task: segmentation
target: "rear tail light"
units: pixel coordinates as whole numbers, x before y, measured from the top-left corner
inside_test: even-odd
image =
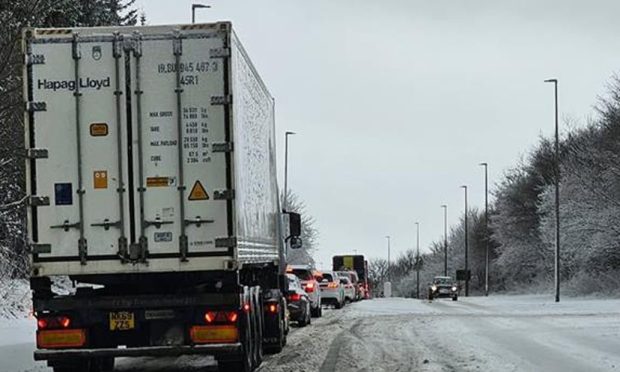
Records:
[[[334,282],[330,282],[327,287],[330,288],[338,288],[338,283]]]
[[[305,291],[309,293],[314,292],[315,287],[313,282],[309,282],[303,285]]]
[[[39,330],[50,329],[64,329],[69,328],[72,322],[69,316],[56,316],[55,317],[51,317],[39,318],[37,321],[37,326]]]
[[[204,316],[205,322],[208,324],[218,324],[235,323],[238,318],[238,311],[221,311],[217,312],[211,311],[207,311]]]
[[[289,301],[293,302],[298,301],[301,299],[301,295],[297,293],[294,293],[289,296]]]

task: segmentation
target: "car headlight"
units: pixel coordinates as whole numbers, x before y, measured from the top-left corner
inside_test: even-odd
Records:
[[[436,285],[432,285],[431,288],[432,291],[436,291],[437,289]]]
[[[452,289],[452,291],[457,291],[457,287],[455,286],[453,286]]]

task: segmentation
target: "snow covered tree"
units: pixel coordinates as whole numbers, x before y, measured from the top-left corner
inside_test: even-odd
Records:
[[[20,1],[1,1],[0,6],[0,263],[0,275],[24,276],[27,271],[27,259],[25,229],[25,187],[24,160],[23,156],[24,140],[22,81],[23,56],[21,50],[22,28],[27,27],[63,27],[117,25],[128,25],[136,23],[137,14],[133,4],[135,0],[22,0]]]

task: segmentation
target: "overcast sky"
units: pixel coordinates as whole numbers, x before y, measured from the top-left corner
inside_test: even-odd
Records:
[[[421,249],[443,235],[443,214],[440,204],[449,204],[449,221],[454,224],[463,209],[463,192],[458,186],[470,185],[470,206],[483,207],[483,170],[477,163],[488,161],[490,180],[494,182],[532,148],[540,136],[553,134],[553,87],[541,81],[554,76],[560,80],[560,111],[563,119],[576,120],[575,126],[584,125],[598,96],[603,95],[610,77],[620,70],[619,0],[528,0],[511,1],[489,0],[215,0],[205,2],[214,8],[197,10],[197,23],[230,20],[275,99],[280,182],[283,186],[284,132],[290,130],[300,133],[290,138],[289,187],[305,201],[320,230],[320,247],[315,259],[328,267],[334,254],[354,252],[372,257],[387,256],[385,235],[392,235],[392,258],[415,244],[414,221],[421,223]],[[191,23],[190,0],[138,0],[137,5],[145,11],[149,24]]]

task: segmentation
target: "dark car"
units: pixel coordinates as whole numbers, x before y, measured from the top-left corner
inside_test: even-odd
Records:
[[[442,297],[447,297],[452,298],[453,302],[458,300],[458,286],[451,277],[447,276],[436,276],[429,287],[428,295],[428,299],[431,300]]]
[[[308,295],[304,290],[299,279],[294,274],[287,274],[288,282],[288,290],[287,295],[289,316],[290,320],[297,322],[298,326],[303,327],[311,323],[311,303]]]

